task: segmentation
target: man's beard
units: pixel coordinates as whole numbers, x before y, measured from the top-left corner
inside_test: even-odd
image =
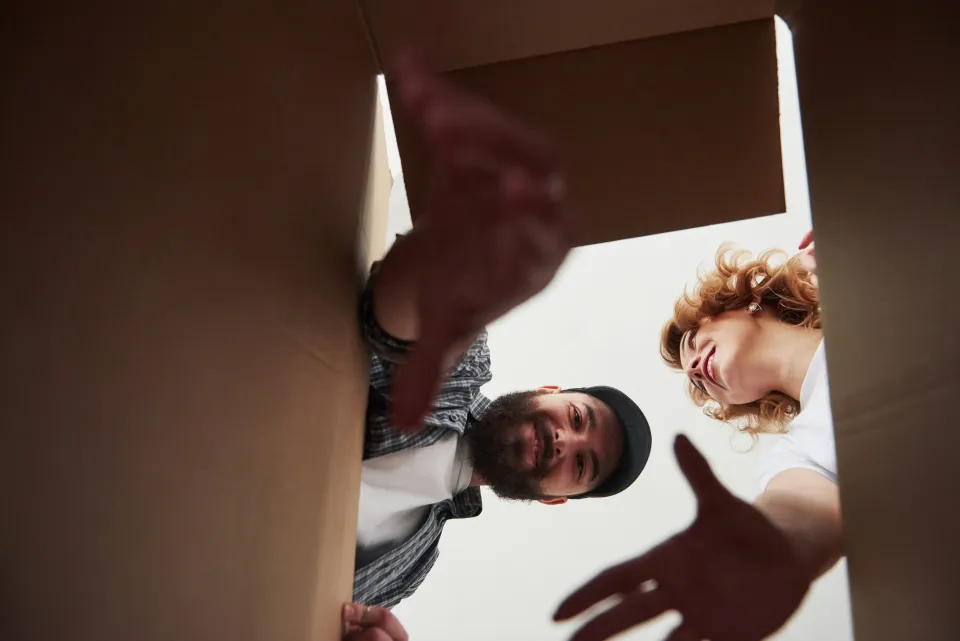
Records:
[[[483,418],[469,428],[464,436],[469,449],[469,456],[475,471],[498,497],[509,500],[530,501],[546,498],[541,489],[541,483],[549,470],[548,465],[553,446],[553,437],[547,426],[544,414],[534,408],[534,399],[543,392],[534,391],[509,393],[496,399],[484,414]],[[527,466],[525,457],[529,447],[527,440],[523,437],[523,425],[532,424],[544,447],[538,468],[532,469]]]

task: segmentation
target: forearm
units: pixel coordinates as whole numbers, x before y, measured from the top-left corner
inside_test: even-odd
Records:
[[[843,555],[842,526],[839,511],[829,502],[785,490],[767,490],[756,499],[755,506],[786,535],[807,571],[812,581],[829,571]]]
[[[402,341],[416,341],[419,336],[419,317],[417,308],[424,254],[419,248],[420,240],[415,231],[397,238],[384,258],[372,283],[373,309],[378,323],[386,333]]]
[[[379,327],[388,335],[403,342],[414,343],[420,338],[419,289],[424,271],[431,268],[427,261],[422,236],[416,230],[398,237],[388,253],[384,258],[371,284],[373,314]],[[447,368],[451,368],[459,362],[464,353],[482,333],[482,328],[474,334],[466,337],[451,347],[445,360]]]

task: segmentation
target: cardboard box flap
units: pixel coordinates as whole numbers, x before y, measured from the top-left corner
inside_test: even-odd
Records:
[[[368,266],[383,257],[387,244],[387,229],[390,195],[393,185],[393,179],[389,165],[384,124],[384,114],[379,99],[375,109],[375,121],[373,127],[366,190],[364,198],[364,212],[361,224],[361,249],[365,252],[364,265]],[[378,84],[378,99],[380,89]]]
[[[356,300],[363,258],[358,248],[360,215],[384,202],[389,172],[375,142],[376,70],[354,1],[283,0],[269,6],[245,0],[225,5],[114,3],[95,1],[84,5],[20,3],[12,14],[15,37],[2,39],[7,83],[0,110],[4,145],[0,233],[7,239],[0,282],[13,303],[0,322],[4,354],[4,447],[0,449],[0,555],[5,603],[0,635],[5,641],[37,639],[179,641],[332,641],[341,639],[340,607],[351,595],[369,358],[356,327]]]
[[[564,156],[571,200],[585,219],[579,245],[616,240],[778,213],[785,210],[781,157],[775,27],[771,18],[449,71],[451,81],[488,99],[553,136]],[[415,221],[422,213],[429,154],[401,108],[392,110],[412,216]],[[577,17],[569,9],[563,20],[573,23],[576,17],[589,21],[594,8],[583,7]]]
[[[873,12],[869,1],[808,0],[793,17],[795,58],[820,281],[843,522],[843,546],[848,558],[855,638],[872,641],[958,639],[957,597],[960,581],[957,454],[960,444],[957,416],[960,307],[952,288],[956,260],[958,186],[956,179],[960,133],[952,121],[960,106],[960,97],[943,78],[955,73],[960,57],[954,24],[935,3],[912,3],[895,12]],[[874,49],[877,43],[911,42],[909,48],[890,45]]]
[[[386,64],[402,49],[414,45],[427,64],[444,71],[556,53],[772,17],[774,13],[774,0],[589,0],[425,0],[360,0],[381,63]]]

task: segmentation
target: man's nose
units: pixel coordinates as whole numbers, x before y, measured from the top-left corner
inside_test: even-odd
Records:
[[[579,434],[569,429],[563,428],[557,428],[554,432],[554,455],[558,460],[562,460],[564,456],[568,454],[571,448],[576,448],[580,442],[586,440],[586,433]]]
[[[564,430],[560,428],[555,428],[554,433],[554,458],[559,461],[562,460],[568,448],[567,437]]]

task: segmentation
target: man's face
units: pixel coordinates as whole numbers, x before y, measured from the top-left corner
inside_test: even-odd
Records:
[[[481,421],[466,432],[466,436],[475,473],[497,494],[506,499],[547,501],[588,492],[603,483],[619,462],[623,446],[622,432],[614,414],[608,406],[594,397],[581,393],[556,392],[550,388],[535,391],[512,393],[496,399]]]

